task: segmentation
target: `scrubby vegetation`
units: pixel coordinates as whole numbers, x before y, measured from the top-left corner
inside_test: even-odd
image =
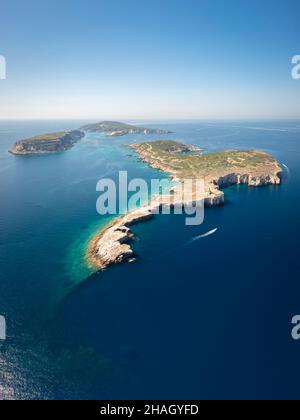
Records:
[[[165,168],[169,168],[172,173],[176,173],[179,178],[199,176],[199,175],[206,176],[213,174],[217,172],[222,173],[227,173],[231,171],[245,172],[246,170],[253,169],[257,171],[264,171],[268,168],[277,164],[274,158],[266,153],[259,151],[252,150],[248,151],[238,150],[230,150],[212,153],[199,153],[185,154],[188,150],[193,151],[197,149],[175,141],[155,141],[134,145],[134,147],[143,159],[149,162],[152,166]]]

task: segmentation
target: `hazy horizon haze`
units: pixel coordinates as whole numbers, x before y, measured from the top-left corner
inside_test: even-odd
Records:
[[[85,2],[60,1],[12,0],[2,6],[0,33],[0,52],[7,60],[7,79],[0,81],[0,119],[93,119],[138,120],[269,119],[300,119],[300,82],[291,79],[292,57],[300,52],[297,24],[300,6],[296,0],[258,1],[231,0],[227,2],[203,0],[172,1],[168,0],[139,1],[103,0],[89,0]]]

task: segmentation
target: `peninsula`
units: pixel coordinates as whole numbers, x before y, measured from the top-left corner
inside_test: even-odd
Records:
[[[151,167],[167,173],[174,180],[179,182],[185,179],[203,179],[205,187],[204,203],[208,207],[222,205],[225,201],[224,193],[221,189],[233,184],[245,184],[255,187],[270,185],[279,185],[281,181],[280,175],[282,171],[280,164],[270,155],[262,151],[250,150],[229,150],[213,153],[203,153],[197,148],[173,141],[155,141],[139,144],[128,145],[138,153],[139,157]],[[105,229],[97,233],[88,246],[87,257],[89,265],[98,270],[117,263],[132,259],[134,254],[129,242],[133,235],[130,229],[132,225],[152,218],[154,209],[163,204],[163,197],[154,197],[149,204],[116,219]]]
[[[8,151],[15,155],[40,155],[52,153],[62,152],[71,149],[77,142],[83,138],[85,134],[79,130],[75,130],[71,131],[65,131],[53,133],[45,134],[29,138],[16,142],[14,146]]]
[[[106,134],[108,136],[123,136],[129,134],[167,134],[171,132],[169,131],[160,129],[152,128],[147,128],[140,126],[131,125],[119,122],[109,121],[104,121],[97,123],[93,124],[89,124],[81,127],[80,130],[87,132],[98,132]]]

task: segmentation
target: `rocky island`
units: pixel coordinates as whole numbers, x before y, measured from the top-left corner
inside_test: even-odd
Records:
[[[16,142],[14,146],[8,151],[15,155],[40,155],[52,153],[62,152],[71,149],[77,142],[83,138],[85,134],[79,130],[75,130],[71,131],[65,131],[53,133],[45,134],[29,138]]]
[[[154,128],[147,128],[140,126],[131,125],[119,122],[109,121],[105,121],[97,123],[85,125],[79,129],[86,132],[97,132],[104,133],[108,136],[123,136],[129,134],[167,134],[171,132],[169,131]]]
[[[169,131],[153,128],[155,129],[131,125],[123,123],[111,121],[105,121],[99,123],[86,125],[76,130],[58,132],[40,135],[18,141],[14,145],[9,151],[11,153],[15,155],[40,155],[65,151],[70,149],[80,140],[84,137],[86,132],[96,132],[103,133],[111,137],[123,136],[127,134],[166,134],[170,133]]]
[[[233,184],[247,184],[254,187],[269,185],[279,185],[281,181],[280,175],[282,171],[280,164],[270,155],[262,151],[250,150],[229,150],[213,153],[200,153],[200,149],[173,141],[156,141],[139,144],[132,144],[128,146],[134,148],[141,159],[151,167],[162,171],[170,175],[174,180],[179,182],[185,179],[203,179],[205,187],[204,200],[206,207],[222,205],[225,200],[224,192],[220,189]],[[88,247],[87,256],[89,265],[98,270],[117,263],[132,259],[134,254],[129,242],[133,235],[130,229],[132,225],[152,218],[154,209],[163,204],[163,197],[154,197],[149,205],[144,206],[117,219],[105,229],[95,235]]]

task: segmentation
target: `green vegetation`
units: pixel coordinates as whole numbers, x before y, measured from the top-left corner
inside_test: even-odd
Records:
[[[25,139],[20,141],[16,142],[14,146],[10,149],[10,153],[17,155],[34,155],[39,154],[61,152],[69,149],[73,147],[75,143],[84,137],[84,133],[78,130],[74,130],[69,132],[65,131],[44,134]]]
[[[164,170],[167,168],[171,173],[176,174],[179,178],[201,176],[205,177],[217,173],[229,173],[232,171],[245,172],[255,168],[255,172],[263,171],[267,168],[273,167],[278,164],[272,156],[260,151],[229,150],[220,152],[210,153],[185,154],[186,151],[195,151],[195,148],[173,141],[155,141],[140,144],[132,145],[138,152],[143,159],[155,167],[160,167]]]
[[[67,133],[66,131],[62,131],[60,132],[50,133],[36,136],[29,138],[23,141],[30,141],[28,142],[39,141],[54,141],[59,139],[66,135]]]
[[[89,124],[82,127],[79,129],[88,132],[99,132],[104,133],[109,136],[122,136],[128,134],[138,134],[142,133],[147,134],[163,134],[168,133],[168,131],[157,129],[146,128],[141,126],[137,126],[119,122],[111,121],[104,121],[97,123],[93,124]]]
[[[136,127],[132,125],[129,125],[124,123],[109,121],[105,121],[97,123],[86,125],[80,128],[85,131],[105,132],[116,131],[127,130],[136,129]]]
[[[165,140],[167,141],[156,141],[149,143],[142,143],[141,147],[145,146],[146,147],[151,144],[152,150],[158,153],[162,152],[173,153],[187,152],[187,151],[191,150],[191,148],[185,144],[170,140]]]

